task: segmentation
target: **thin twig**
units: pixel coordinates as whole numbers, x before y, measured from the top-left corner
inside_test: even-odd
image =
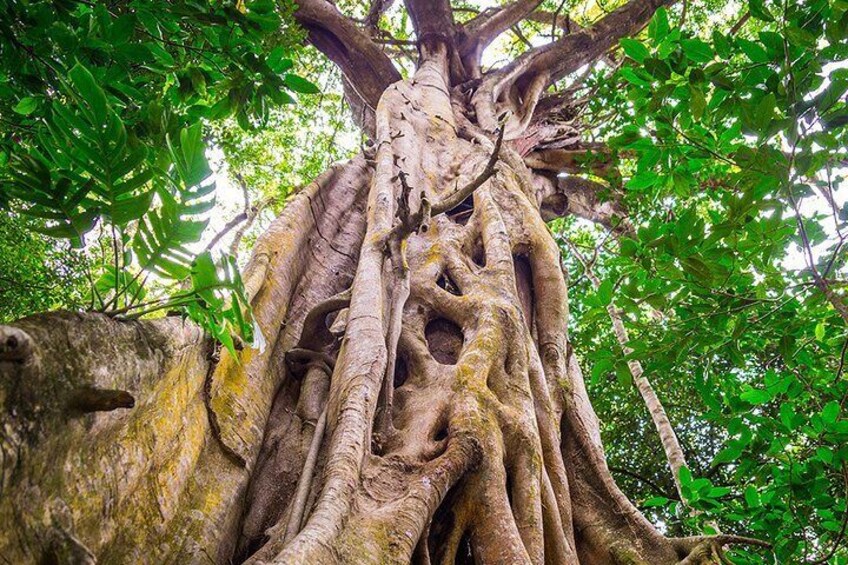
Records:
[[[746,11],[746,12],[732,27],[729,32],[730,36],[735,36],[748,20],[750,19],[751,15],[750,11]]]
[[[461,203],[485,182],[497,172],[496,165],[499,159],[499,155],[503,140],[505,128],[502,125],[499,129],[498,134],[493,151],[485,168],[478,177],[461,188],[453,191],[452,193],[441,199],[432,206],[432,214],[437,215],[449,211]]]

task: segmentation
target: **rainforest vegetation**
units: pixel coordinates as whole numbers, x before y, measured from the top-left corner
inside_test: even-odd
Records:
[[[848,149],[848,0],[0,0],[0,563],[333,563],[653,565],[690,564],[848,564]]]

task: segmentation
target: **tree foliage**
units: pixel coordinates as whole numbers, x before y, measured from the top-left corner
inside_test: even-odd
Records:
[[[848,337],[848,320],[842,314],[846,271],[844,247],[848,213],[843,178],[845,174],[848,6],[843,2],[767,2],[751,0],[744,16],[720,5],[710,15],[726,21],[710,29],[680,24],[681,11],[660,9],[641,37],[622,41],[623,60],[617,72],[601,71],[585,85],[593,94],[586,120],[600,138],[608,140],[626,177],[621,186],[611,183],[626,204],[631,228],[613,232],[567,221],[558,231],[584,249],[605,281],[596,292],[580,274],[582,266],[570,259],[576,277],[574,338],[586,352],[597,409],[603,415],[605,440],[614,474],[641,502],[642,507],[677,533],[713,521],[724,531],[744,532],[772,540],[777,561],[846,563],[845,526],[848,489],[848,424],[844,412],[848,389],[844,368]],[[678,499],[667,471],[654,454],[657,441],[625,362],[637,358],[661,393],[691,465],[683,477],[685,505]],[[605,306],[611,302],[624,311],[634,353],[625,357],[611,332],[598,332],[598,326],[610,326]],[[735,551],[734,563],[760,563],[763,558]]]
[[[10,214],[0,216],[0,322],[7,323],[32,313],[51,310],[62,307],[71,308],[84,305],[88,285],[85,274],[88,263],[87,258],[78,251],[58,249],[36,231],[27,218]]]
[[[291,23],[291,5],[263,0],[244,2],[143,2],[99,3],[6,0],[0,6],[0,110],[5,132],[0,141],[0,176],[5,177],[0,194],[0,203],[30,218],[34,231],[90,251],[105,240],[109,252],[97,256],[90,274],[91,308],[131,316],[188,303],[187,312],[219,338],[232,330],[250,340],[250,320],[231,310],[210,307],[227,296],[226,304],[247,303],[229,260],[224,258],[213,268],[194,258],[215,202],[215,187],[207,161],[204,129],[212,122],[232,118],[241,128],[252,130],[266,125],[274,108],[294,103],[296,95],[317,93],[315,85],[294,73],[292,56],[301,36]],[[151,274],[163,281],[195,281],[203,278],[207,284],[169,298],[161,292],[144,300]],[[217,282],[213,289],[208,286],[210,274]]]

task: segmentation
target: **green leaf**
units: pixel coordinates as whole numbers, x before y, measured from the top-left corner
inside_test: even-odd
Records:
[[[740,398],[744,401],[750,404],[757,405],[767,403],[772,399],[772,395],[768,391],[757,389],[751,389],[741,394]]]
[[[179,136],[179,146],[174,146],[169,136],[166,139],[175,167],[180,178],[186,187],[191,187],[198,185],[210,176],[212,172],[208,164],[205,154],[206,149],[202,134],[202,123],[197,123],[181,130]]]
[[[630,388],[633,384],[633,376],[626,362],[618,362],[615,367],[616,376],[618,384],[623,387]]]
[[[827,424],[833,424],[837,421],[841,409],[838,401],[834,400],[827,403],[822,410],[821,415],[823,421]]]
[[[760,20],[768,22],[774,21],[774,18],[765,6],[765,0],[748,0],[749,10],[752,16]]]
[[[592,364],[591,381],[593,384],[597,384],[602,376],[615,367],[612,359],[605,357]]]
[[[770,61],[770,58],[764,47],[759,43],[744,39],[737,39],[737,42],[745,55],[754,63],[765,63]]]
[[[702,89],[692,84],[689,85],[690,95],[690,106],[692,113],[693,119],[700,121],[702,118],[707,105],[705,96]]]
[[[642,505],[644,507],[658,507],[665,506],[669,503],[669,499],[665,497],[653,497],[646,500]]]
[[[830,465],[833,461],[834,456],[833,451],[827,448],[822,447],[818,447],[816,450],[816,457],[823,462]]]
[[[712,498],[720,498],[729,494],[732,492],[732,489],[728,487],[714,487],[709,490],[707,497]]]
[[[785,402],[780,405],[779,414],[781,421],[788,429],[793,430],[796,428],[796,415],[792,404],[788,402]]]
[[[643,63],[650,54],[649,50],[639,41],[629,38],[620,39],[620,44],[627,56],[639,63]]]
[[[648,35],[653,41],[654,46],[658,44],[668,35],[670,28],[667,9],[661,6],[661,7],[657,9],[649,24],[648,31]]]
[[[282,46],[278,46],[270,52],[267,59],[267,63],[270,69],[276,73],[282,73],[292,68],[293,64],[291,59],[287,58],[288,50]]]
[[[730,39],[717,30],[713,30],[712,35],[713,44],[718,55],[723,58],[729,57],[732,51]]]
[[[99,123],[105,123],[107,118],[107,101],[105,93],[93,76],[82,64],[78,63],[68,72],[73,85],[80,95],[83,101],[91,108],[94,120]]]
[[[152,41],[145,44],[145,45],[160,66],[165,69],[170,69],[177,63],[171,54],[166,50],[158,42]]]
[[[646,172],[639,173],[630,178],[627,184],[627,188],[634,191],[641,191],[654,185],[659,180],[657,174],[651,171],[644,171]]]
[[[818,341],[823,341],[825,336],[825,326],[824,322],[818,322],[815,327],[815,336]]]
[[[151,190],[136,196],[117,201],[113,205],[109,207],[108,213],[113,223],[118,226],[125,226],[131,222],[140,219],[147,213],[150,208],[155,191]]]
[[[744,493],[744,497],[747,505],[751,508],[757,508],[761,506],[761,501],[759,493],[756,487],[750,485],[746,487]]]
[[[38,105],[38,98],[28,96],[23,98],[13,107],[13,111],[19,114],[24,115],[29,115],[37,109]]]
[[[218,278],[215,264],[210,252],[206,251],[195,258],[192,268],[192,278],[195,290],[215,286],[218,282]]]
[[[711,47],[706,43],[698,39],[683,39],[681,42],[684,52],[689,59],[697,63],[702,63],[711,61],[714,57]]]
[[[620,74],[630,83],[638,86],[651,86],[651,81],[642,77],[634,69],[627,67],[625,67],[620,70]]]
[[[755,108],[754,118],[756,127],[759,133],[765,133],[768,129],[774,116],[775,107],[777,103],[775,95],[773,93],[769,93],[762,98]]]
[[[305,79],[295,74],[285,74],[284,82],[288,88],[295,92],[306,94],[316,94],[320,92],[317,86]]]
[[[742,453],[743,449],[740,445],[733,443],[733,444],[725,448],[718,453],[713,460],[712,464],[714,465],[732,462],[738,459]]]
[[[704,284],[708,286],[712,278],[712,273],[708,265],[702,260],[695,256],[684,258],[681,262],[684,271],[685,271]]]
[[[612,281],[608,280],[604,280],[599,286],[597,290],[598,298],[601,306],[607,306],[612,303],[613,293],[613,285]]]
[[[815,48],[817,40],[816,36],[805,29],[791,24],[786,30],[786,37],[792,44],[801,47],[811,49]]]
[[[191,271],[192,289],[183,295],[189,302],[185,307],[189,316],[205,329],[226,348],[238,363],[238,356],[232,335],[240,335],[247,341],[254,339],[251,312],[242,281],[238,274],[238,267],[232,257],[224,256],[218,266],[209,252],[205,251],[196,257],[192,264]],[[260,347],[264,340],[257,332],[256,337]]]

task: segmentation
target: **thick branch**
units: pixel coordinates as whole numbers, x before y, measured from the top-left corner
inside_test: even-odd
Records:
[[[444,42],[451,47],[453,43],[454,27],[453,14],[449,0],[404,0],[418,38],[419,44],[436,39]]]
[[[698,546],[705,543],[713,543],[721,546],[726,545],[745,545],[769,549],[773,546],[765,541],[755,538],[748,537],[729,534],[719,534],[712,536],[695,536],[675,539],[674,542],[679,549],[686,552],[691,552]]]
[[[533,22],[550,25],[553,31],[556,29],[562,29],[567,35],[573,31],[581,31],[583,28],[572,20],[567,14],[560,14],[556,12],[552,12],[543,10],[537,10],[528,15],[525,19]]]
[[[230,231],[243,222],[248,219],[248,213],[244,211],[238,214],[225,224],[223,228],[208,242],[203,251],[211,251],[223,237],[227,235]]]
[[[634,35],[647,25],[657,8],[673,3],[675,0],[632,0],[591,27],[566,36],[529,54],[530,64],[527,72],[544,72],[549,74],[548,82],[553,83],[603,55],[618,43],[621,38]]]
[[[492,176],[497,172],[496,165],[498,161],[504,136],[504,128],[500,127],[493,151],[483,171],[472,181],[448,195],[440,199],[432,208],[432,215],[437,215],[449,211],[458,205],[463,201]]]
[[[391,242],[405,237],[420,228],[426,229],[430,217],[438,215],[451,210],[462,202],[497,172],[496,165],[499,159],[504,135],[504,128],[500,128],[492,153],[484,169],[474,180],[444,196],[436,203],[431,206],[426,198],[422,198],[422,206],[417,212],[396,223],[386,238],[386,244],[391,246]],[[401,172],[397,177],[405,184],[405,175]],[[403,187],[406,192],[409,187]]]
[[[620,195],[612,188],[599,182],[577,176],[568,176],[562,177],[551,175],[538,174],[533,178],[543,220],[548,221],[571,214],[599,224],[619,233],[628,233],[633,229],[627,218],[627,211],[621,202]]]
[[[299,0],[295,18],[307,30],[310,42],[327,56],[340,68],[348,82],[359,98],[373,110],[376,107],[382,93],[389,85],[401,79],[400,74],[380,48],[348,18],[342,14],[333,4],[324,0]]]
[[[508,138],[513,139],[525,129],[546,86],[602,56],[622,38],[636,33],[645,25],[658,7],[671,3],[675,0],[632,0],[591,27],[565,36],[558,40],[538,48],[527,51],[508,65],[486,76],[472,101],[480,124],[484,129],[493,129],[498,114],[507,109],[512,110],[520,120],[520,124],[510,124]],[[506,104],[507,108],[499,107]]]
[[[252,207],[247,211],[246,220],[235,233],[230,244],[229,253],[235,258],[238,254],[238,250],[240,243],[244,236],[254,223],[264,209],[272,205],[277,201],[275,197],[269,197]]]
[[[0,326],[0,362],[4,361],[23,362],[30,358],[34,350],[34,345],[31,337],[24,331],[11,326]]]
[[[285,541],[291,540],[300,530],[302,524],[309,492],[312,484],[319,451],[323,440],[326,427],[327,408],[325,404],[316,423],[309,449],[297,486],[284,537]],[[330,373],[323,368],[318,370],[325,371],[326,378],[330,379]]]
[[[611,181],[621,176],[616,170],[614,175],[610,176],[615,168],[615,159],[607,146],[603,144],[593,144],[579,141],[576,148],[558,148],[542,149],[531,152],[524,157],[525,164],[532,169],[559,173],[564,172],[573,174],[590,172],[595,175]],[[624,157],[630,154],[624,152]],[[538,143],[537,139],[532,142]]]
[[[485,11],[466,23],[465,28],[468,34],[465,46],[483,49],[488,45],[499,35],[527,17],[541,4],[541,0],[516,0],[498,9]]]
[[[85,386],[75,391],[71,396],[68,402],[68,409],[73,414],[80,414],[105,411],[111,411],[121,408],[130,408],[134,407],[135,403],[134,397],[126,391],[111,389],[103,389]]]
[[[675,0],[632,0],[625,5],[609,14],[591,27],[565,36],[554,42],[527,53],[518,59],[515,63],[525,66],[527,74],[544,73],[548,75],[548,83],[553,83],[572,72],[600,57],[617,44],[621,38],[631,36],[639,32],[648,22],[656,10],[661,6],[671,4]]]

